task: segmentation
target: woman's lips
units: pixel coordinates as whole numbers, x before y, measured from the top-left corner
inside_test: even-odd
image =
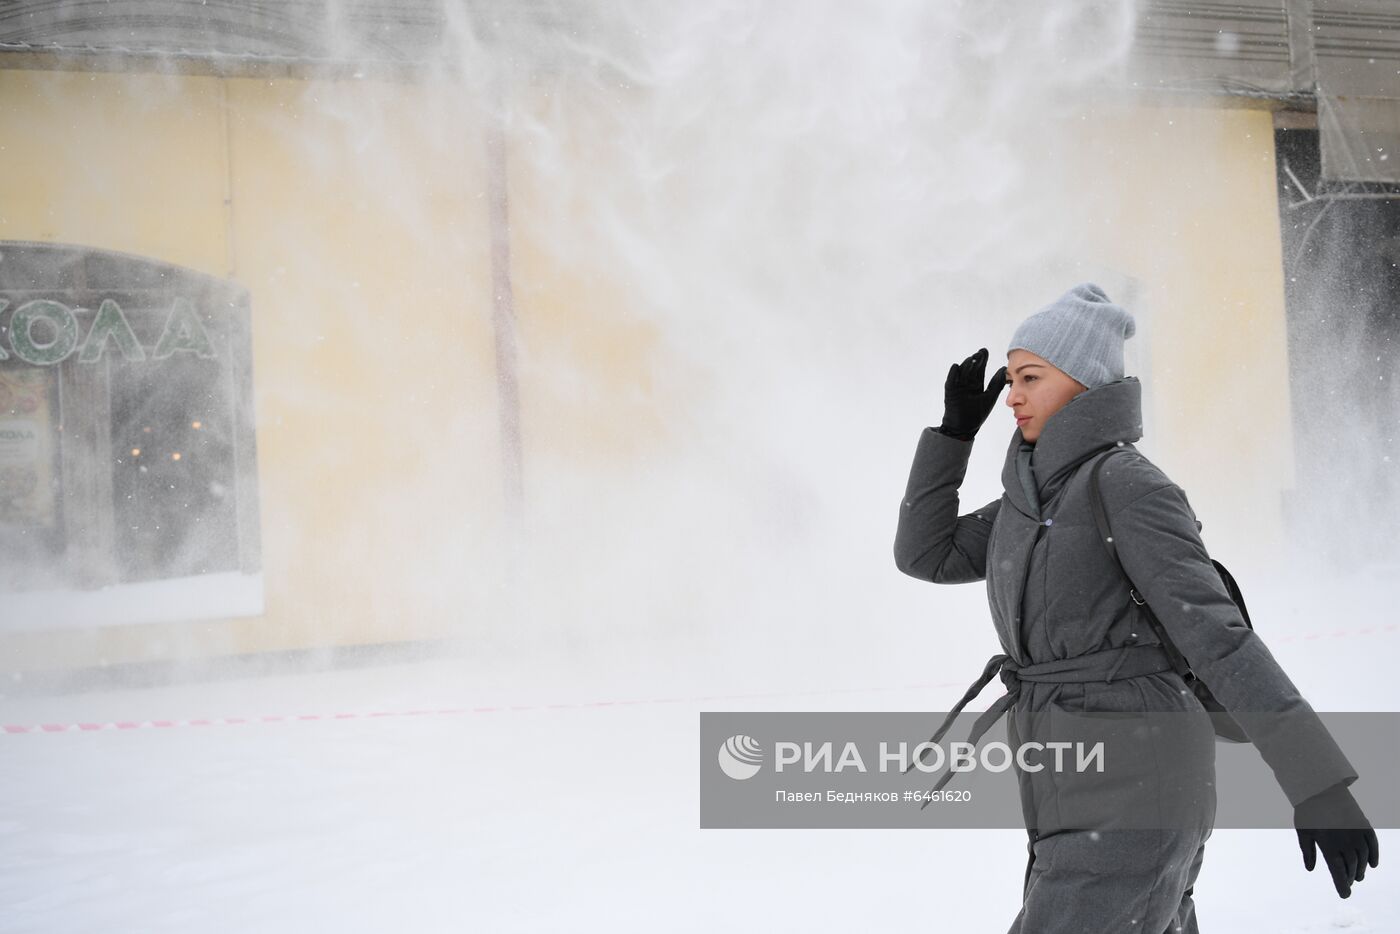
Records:
[[[1030,416],[1016,416],[1016,423],[1018,426],[1030,420]]]

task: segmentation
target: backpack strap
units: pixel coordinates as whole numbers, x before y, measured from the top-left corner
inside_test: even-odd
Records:
[[[1212,559],[1213,563],[1220,575],[1229,594],[1240,610],[1246,626],[1253,629],[1252,623],[1241,591],[1232,574],[1218,560]]]
[[[1175,645],[1123,567],[1110,527],[1099,481],[1099,473],[1108,456],[1119,449],[1115,446],[1098,458],[1090,472],[1090,499],[1095,521],[1103,543],[1110,556],[1130,585],[1130,596],[1137,605],[1143,607],[1148,621],[1167,655],[1175,671],[1185,679],[1194,677],[1189,665]]]

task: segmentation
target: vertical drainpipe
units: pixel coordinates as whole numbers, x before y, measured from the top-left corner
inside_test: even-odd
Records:
[[[505,136],[505,81],[497,75],[490,83],[485,141],[491,250],[492,322],[494,335],[503,489],[507,523],[518,531],[523,507],[523,469],[516,345],[516,315],[511,277],[510,222],[508,194],[508,169]]]

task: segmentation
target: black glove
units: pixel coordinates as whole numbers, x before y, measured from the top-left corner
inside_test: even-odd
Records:
[[[1351,893],[1351,885],[1364,879],[1367,866],[1375,868],[1379,861],[1378,839],[1353,796],[1344,784],[1338,784],[1304,801],[1295,808],[1294,822],[1303,855],[1305,868],[1311,872],[1316,864],[1316,849],[1320,849],[1340,897],[1348,898]]]
[[[987,348],[982,348],[960,364],[952,364],[945,383],[945,413],[939,432],[970,442],[990,414],[1006,382],[1007,367],[1003,366],[994,374],[989,384],[983,389],[984,376],[988,353]]]

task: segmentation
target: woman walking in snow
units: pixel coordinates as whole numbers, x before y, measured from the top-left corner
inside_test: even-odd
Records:
[[[1027,714],[1064,711],[1204,712],[1179,676],[1131,591],[1130,579],[1196,674],[1230,712],[1263,712],[1269,715],[1238,717],[1295,810],[1295,825],[1308,871],[1320,850],[1341,898],[1378,862],[1378,842],[1347,787],[1358,776],[1313,711],[1238,611],[1201,541],[1198,523],[1183,491],[1131,444],[1142,437],[1140,382],[1123,374],[1123,342],[1135,332],[1134,318],[1093,283],[1081,283],[1027,319],[1009,342],[1008,361],[984,388],[985,347],[948,371],[943,422],[920,436],[902,505],[894,548],[897,568],[918,579],[947,584],[986,580],[992,617],[1004,654],[994,657],[972,694],[999,672],[1008,694],[992,708],[1012,710],[1011,733]],[[1202,716],[1192,752],[1202,765],[1190,795],[1170,801],[1183,818],[1159,829],[1086,830],[1072,826],[1059,789],[1045,776],[1017,769],[1030,852],[1020,910],[1010,934],[1197,932],[1192,890],[1215,818],[1213,732]],[[975,437],[1007,384],[1016,422],[1002,470],[1003,496],[961,516],[958,495]],[[1149,772],[1133,777],[1129,807],[1147,809],[1174,796],[1177,787]],[[1103,455],[1100,484],[1121,570],[1104,546],[1091,509],[1090,468]]]

